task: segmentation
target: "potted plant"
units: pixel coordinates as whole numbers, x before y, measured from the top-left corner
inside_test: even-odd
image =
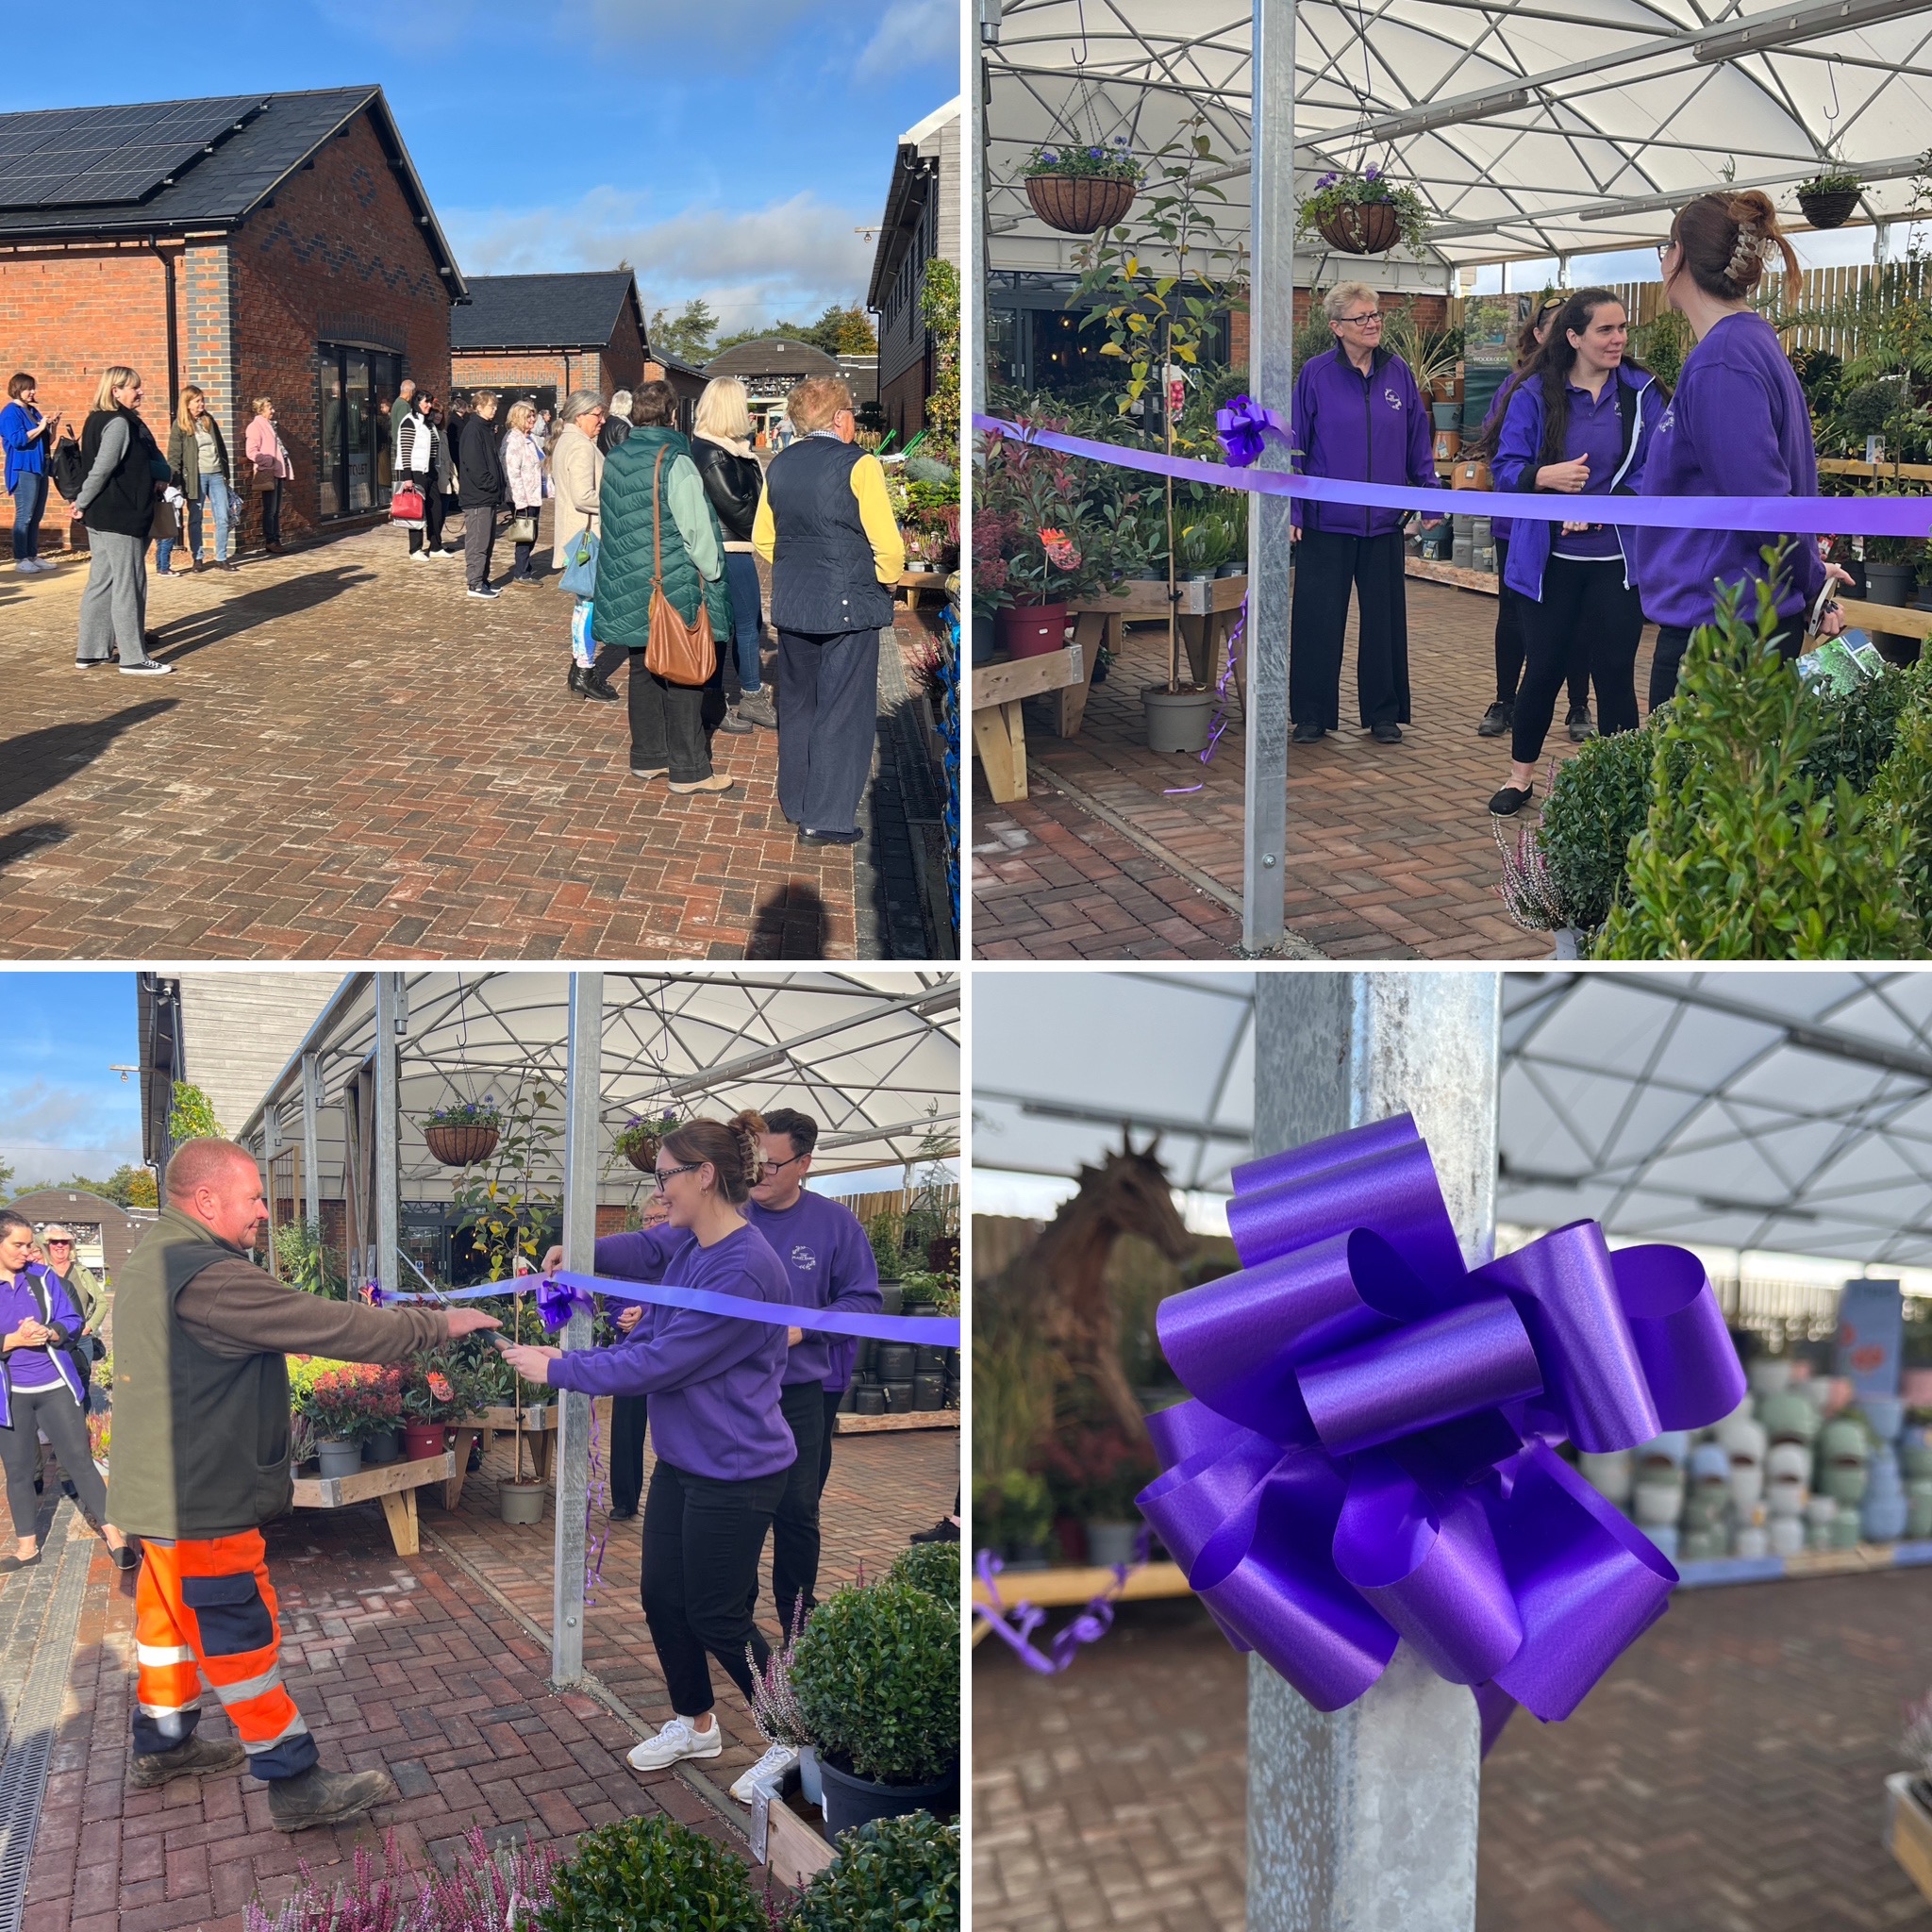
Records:
[[[372,1435],[402,1420],[401,1389],[394,1372],[361,1364],[338,1364],[323,1367],[306,1378],[299,1400],[313,1435],[320,1474],[325,1478],[352,1475],[361,1467],[361,1444]]]
[[[657,1117],[650,1119],[634,1114],[614,1139],[615,1150],[640,1172],[653,1173],[662,1141],[679,1124],[674,1110],[666,1108]]]
[[[546,1489],[534,1473],[526,1480],[522,1462],[525,1418],[544,1413],[548,1406],[525,1402],[523,1380],[512,1373],[507,1398],[513,1407],[513,1476],[497,1480],[499,1515],[506,1524],[533,1524],[541,1521]],[[524,1311],[524,1297],[520,1292],[513,1299],[511,1321],[512,1339],[521,1343],[521,1327]],[[492,1367],[503,1360],[492,1352]]]
[[[1058,1511],[1078,1521],[1084,1531],[1089,1561],[1109,1567],[1132,1562],[1142,1524],[1133,1499],[1158,1472],[1147,1445],[1131,1442],[1119,1425],[1079,1427],[1064,1431],[1047,1445],[1044,1474]]]
[[[994,433],[985,437],[974,526],[975,607],[992,614],[996,645],[1019,658],[1064,648],[1069,604],[1112,585],[1109,560],[1090,541],[1088,504],[1074,460],[1058,452]],[[1064,429],[1062,420],[1022,416],[1023,427]]]
[[[959,1609],[906,1581],[889,1578],[872,1586],[843,1589],[815,1609],[793,1655],[790,1674],[800,1712],[820,1757],[827,1828],[833,1836],[871,1820],[923,1809],[941,1816],[958,1814],[959,1726]]]
[[[1343,253],[1357,255],[1383,254],[1400,242],[1418,255],[1425,247],[1429,210],[1413,187],[1392,185],[1378,168],[1371,167],[1358,174],[1332,170],[1319,178],[1314,191],[1297,205],[1297,236],[1319,234],[1330,247]]]
[[[771,1932],[771,1921],[753,1884],[749,1868],[737,1855],[705,1834],[664,1816],[625,1819],[586,1831],[577,1839],[574,1856],[551,1877],[549,1901],[541,1920],[545,1932],[606,1932],[606,1927],[648,1926],[652,1932]]]
[[[405,1452],[411,1461],[442,1455],[447,1449],[447,1423],[469,1410],[470,1403],[459,1396],[453,1364],[444,1353],[412,1361],[401,1395]]]
[[[425,1141],[432,1157],[443,1165],[462,1167],[486,1158],[496,1149],[503,1123],[492,1095],[480,1102],[468,1101],[447,1105],[425,1117],[422,1124]]]
[[[1861,176],[1851,168],[1833,163],[1796,186],[1795,193],[1801,212],[1813,228],[1829,229],[1842,225],[1856,209],[1862,186]]]
[[[906,1265],[903,1217],[888,1211],[872,1216],[862,1224],[873,1254],[884,1303],[883,1313],[896,1315],[902,1312],[905,1300],[903,1278]]]
[[[1037,147],[1024,165],[1023,175],[1028,201],[1041,219],[1062,233],[1094,234],[1120,222],[1133,205],[1141,173],[1124,134],[1106,145],[1088,145],[1077,141]]]
[[[1045,1543],[1053,1520],[1053,1502],[1044,1477],[1030,1471],[1010,1467],[975,1479],[973,1493],[974,1532],[1014,1569],[1046,1568]]]
[[[863,1824],[841,1839],[833,1861],[808,1880],[787,1922],[788,1932],[853,1932],[853,1928],[893,1928],[893,1932],[957,1932],[960,1923],[959,1882],[960,1836],[958,1824],[943,1824],[924,1812]]]

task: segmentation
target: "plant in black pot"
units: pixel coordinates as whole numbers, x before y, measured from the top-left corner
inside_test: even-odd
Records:
[[[1813,228],[1827,229],[1842,225],[1856,209],[1862,186],[1861,176],[1853,169],[1833,164],[1797,186],[1795,192],[1801,212]]]
[[[922,1810],[951,1817],[958,1811],[959,1740],[958,1608],[907,1581],[889,1578],[872,1586],[841,1590],[814,1611],[794,1653],[791,1674],[795,1700],[820,1757],[827,1829],[835,1836],[869,1820]]]
[[[651,1932],[771,1932],[771,1922],[744,1862],[698,1831],[664,1817],[628,1818],[584,1833],[577,1840],[575,1856],[553,1876],[550,1902],[537,1921],[543,1932],[616,1932],[616,1928],[649,1927]]]
[[[844,1835],[832,1863],[813,1877],[800,1896],[787,1924],[787,1932],[957,1932],[960,1922],[959,1881],[959,1829],[923,1813],[870,1822]]]
[[[1159,1472],[1147,1444],[1131,1442],[1120,1426],[1083,1426],[1064,1431],[1047,1446],[1045,1476],[1058,1510],[1079,1521],[1084,1531],[1090,1562],[1112,1567],[1132,1562],[1142,1522],[1133,1499]]]

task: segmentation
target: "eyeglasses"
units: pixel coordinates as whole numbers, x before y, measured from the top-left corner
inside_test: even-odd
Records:
[[[655,1175],[655,1189],[660,1194],[666,1191],[666,1183],[676,1175],[698,1172],[705,1163],[695,1163],[657,1170]]]
[[[807,1158],[805,1155],[795,1155],[783,1160],[774,1161],[768,1160],[763,1163],[763,1173],[767,1175],[774,1174]]]
[[[1360,314],[1337,318],[1340,322],[1361,326],[1381,325],[1385,318],[1377,311],[1371,311]]]

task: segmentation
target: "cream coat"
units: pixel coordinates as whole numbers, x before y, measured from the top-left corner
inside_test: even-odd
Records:
[[[565,545],[587,526],[601,541],[598,502],[605,459],[594,439],[586,436],[573,423],[559,429],[549,460],[556,505],[554,552],[560,555]]]

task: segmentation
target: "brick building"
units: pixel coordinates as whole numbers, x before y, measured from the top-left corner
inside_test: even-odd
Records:
[[[643,312],[631,271],[482,276],[471,280],[469,299],[451,315],[451,383],[460,389],[491,389],[512,395],[526,395],[551,409],[575,388],[593,389],[604,394],[639,386],[648,353]]]
[[[937,257],[960,269],[959,192],[960,103],[957,97],[899,138],[866,304],[878,316],[877,397],[884,424],[903,443],[924,428],[924,404],[934,390],[936,375],[932,342],[922,315],[926,265]]]
[[[378,86],[0,115],[0,361],[38,375],[42,406],[82,424],[103,367],[122,362],[141,371],[147,390],[142,413],[162,441],[184,382],[204,388],[237,458],[254,396],[272,395],[295,474],[284,495],[284,535],[382,508],[389,494],[391,403],[405,374],[439,387],[448,383],[450,305],[467,290]],[[67,524],[56,506],[46,523],[55,542]]]
[[[16,1196],[7,1206],[31,1222],[37,1238],[49,1224],[63,1224],[76,1235],[76,1257],[96,1274],[115,1275],[158,1216],[156,1208],[125,1208],[113,1201],[90,1191],[51,1186]]]

